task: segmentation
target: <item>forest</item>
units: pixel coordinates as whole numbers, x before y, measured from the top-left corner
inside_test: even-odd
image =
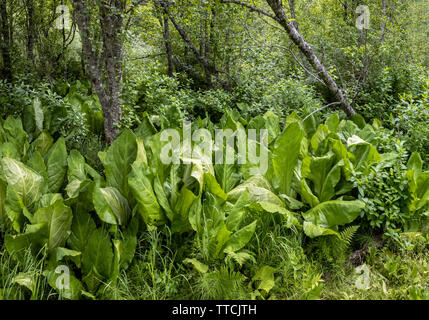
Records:
[[[429,0],[0,0],[0,300],[429,300]]]

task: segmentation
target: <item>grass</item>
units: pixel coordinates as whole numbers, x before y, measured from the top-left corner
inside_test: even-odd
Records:
[[[11,255],[3,248],[0,254],[0,298],[7,300],[21,300],[25,299],[40,300],[54,299],[58,297],[57,293],[49,285],[46,278],[43,274],[43,269],[45,261],[43,251],[36,256],[33,255],[30,249],[16,252],[12,255]]]
[[[429,237],[418,234],[404,234],[411,245],[407,250],[390,241],[382,243],[379,238],[366,234],[356,234],[348,245],[340,246],[335,238],[326,237],[313,240],[306,239],[300,233],[284,228],[280,224],[270,230],[259,230],[247,253],[248,257],[242,261],[231,257],[214,261],[209,266],[209,272],[199,273],[182,261],[186,258],[195,255],[197,248],[183,239],[172,238],[167,227],[157,230],[147,231],[140,236],[135,258],[128,270],[121,272],[116,282],[107,285],[101,299],[156,300],[173,299],[275,299],[370,300],[380,300],[429,299]],[[5,299],[58,299],[58,295],[50,288],[42,272],[45,261],[41,251],[42,258],[33,257],[30,250],[20,251],[19,256],[10,256],[5,249],[0,252],[0,298]],[[258,270],[265,266],[273,268],[273,284],[267,290],[261,289],[261,282],[253,279]],[[359,274],[356,267],[364,265],[364,274]],[[363,286],[356,285],[359,279],[367,279]],[[256,252],[252,258],[251,251]]]

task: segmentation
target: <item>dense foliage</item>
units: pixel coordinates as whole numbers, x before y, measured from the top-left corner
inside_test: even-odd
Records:
[[[389,1],[264,0],[246,1],[215,0],[93,1],[8,1],[0,2],[0,299],[429,299],[429,72],[428,1],[395,0]],[[226,138],[220,146],[233,149],[232,164],[222,152],[219,163],[214,142],[209,156],[198,138],[192,141],[190,155],[184,142],[171,143],[162,136],[171,129],[181,138],[202,128],[214,139],[218,130],[246,133],[246,153]],[[371,28],[357,29],[357,5],[366,5],[371,13]],[[291,28],[300,34],[312,51],[304,51],[290,35]],[[177,161],[167,164],[161,159],[167,146]],[[283,23],[276,8],[286,11],[288,19]],[[348,105],[357,115],[351,116],[344,105]],[[267,168],[259,161],[267,154]],[[318,56],[319,66],[311,57]]]

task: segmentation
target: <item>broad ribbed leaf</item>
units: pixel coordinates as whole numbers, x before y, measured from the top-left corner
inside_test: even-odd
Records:
[[[39,151],[35,151],[27,163],[27,165],[35,171],[41,176],[43,177],[45,181],[44,182],[45,186],[43,192],[47,191],[47,183],[46,185],[47,179],[47,171],[45,163],[43,158]]]
[[[213,175],[209,173],[204,173],[204,185],[205,191],[209,192],[214,195],[224,200],[227,200],[228,196],[221,187],[218,183]]]
[[[257,281],[259,280],[260,282],[258,286],[258,290],[263,290],[267,293],[273,288],[275,284],[274,277],[276,270],[275,268],[268,266],[264,266],[260,268],[252,279],[253,281]]]
[[[319,149],[319,145],[321,145],[323,141],[327,138],[330,132],[329,128],[326,125],[322,124],[317,128],[317,130],[313,136],[312,137],[310,141],[311,146],[314,152],[315,152]]]
[[[274,214],[275,213],[280,214],[286,221],[287,219],[287,227],[291,227],[293,225],[299,225],[299,223],[297,219],[292,212],[281,206],[279,206],[270,202],[255,202],[251,207],[256,210]]]
[[[86,246],[82,254],[82,270],[84,274],[88,275],[92,272],[100,275],[106,279],[109,279],[112,273],[113,269],[113,261],[114,257],[111,240],[108,233],[102,229],[95,229],[90,235]]]
[[[171,221],[173,220],[173,216],[174,214],[171,207],[168,199],[164,189],[158,176],[157,175],[154,179],[154,191],[158,202],[164,211],[168,219]]]
[[[23,117],[23,124],[25,129],[27,133],[31,134],[33,137],[39,135],[43,130],[44,118],[44,114],[42,109],[40,100],[37,98],[35,98],[32,104],[25,108],[25,111]]]
[[[269,144],[273,141],[279,136],[281,132],[280,127],[280,118],[275,114],[271,111],[267,111],[263,117],[265,120],[266,126],[267,131],[268,129],[269,140]]]
[[[256,228],[257,222],[255,219],[255,221],[243,228],[236,232],[232,234],[228,242],[226,243],[224,251],[225,253],[234,252],[235,252],[243,248],[250,240],[254,234]]]
[[[96,228],[96,226],[93,220],[89,214],[81,211],[77,210],[73,217],[71,229],[71,234],[68,240],[68,244],[73,250],[82,252],[85,248],[87,244],[88,239],[91,234]]]
[[[144,220],[146,224],[155,225],[159,225],[165,223],[165,216],[162,211],[156,196],[152,187],[151,179],[149,177],[149,171],[146,165],[142,162],[136,162],[132,165],[132,169],[128,179],[130,188],[134,197],[137,201],[138,205],[138,211]]]
[[[82,181],[86,179],[85,165],[85,161],[84,157],[80,154],[80,152],[76,150],[72,150],[67,160],[68,168],[68,181],[70,182],[74,180],[77,180]]]
[[[57,193],[61,188],[63,184],[64,180],[67,170],[67,152],[65,142],[63,138],[59,138],[50,151],[49,156],[47,162],[47,167],[48,189],[50,193]]]
[[[82,295],[83,287],[82,283],[77,279],[75,275],[71,274],[68,275],[69,281],[69,285],[65,286],[61,289],[57,288],[57,282],[62,280],[57,278],[64,275],[64,271],[59,269],[60,272],[55,273],[55,269],[52,270],[47,270],[43,273],[46,275],[49,285],[56,290],[63,299],[76,300],[80,299]]]
[[[32,222],[34,224],[46,223],[48,230],[48,249],[51,251],[56,248],[60,247],[64,247],[67,240],[71,231],[72,220],[73,216],[70,208],[64,205],[63,201],[60,200],[47,207],[41,208],[37,210],[33,217]]]
[[[188,258],[183,261],[184,263],[191,264],[198,272],[202,274],[207,273],[207,272],[209,268],[207,265],[195,259],[192,259]]]
[[[42,247],[46,244],[47,240],[47,235],[48,231],[46,223],[43,223],[35,225],[27,225],[25,233],[14,235],[7,234],[4,241],[6,249],[11,253],[21,251],[30,248],[33,254],[37,254]]]
[[[250,193],[246,190],[244,192],[243,191],[234,205],[231,209],[227,211],[228,215],[226,219],[226,225],[229,231],[236,231],[239,227],[241,222],[242,222],[245,212],[245,208],[251,203],[251,197]]]
[[[239,198],[241,194],[247,190],[250,194],[253,201],[260,201],[271,202],[280,206],[284,206],[283,202],[271,191],[271,187],[264,177],[260,176],[254,176],[249,179],[229,192],[228,197],[229,201],[234,202]]]
[[[2,161],[3,173],[8,184],[5,208],[10,218],[14,221],[20,216],[24,207],[31,211],[33,208],[36,202],[41,196],[43,188],[43,177],[37,174],[37,173],[20,162],[9,158],[3,158]]]
[[[28,148],[28,137],[26,132],[24,131],[21,120],[18,118],[14,118],[10,115],[3,124],[3,129],[5,134],[5,138],[6,142],[13,144],[18,152],[21,156],[25,154]]]
[[[219,183],[222,189],[227,193],[232,190],[240,179],[238,174],[236,171],[236,166],[233,164],[216,164],[218,165],[214,165],[216,180],[220,182]]]
[[[124,197],[128,198],[129,196],[128,176],[131,170],[131,166],[136,159],[137,153],[137,146],[135,134],[130,130],[125,130],[112,144],[107,151],[104,158],[102,161],[104,164],[107,182],[108,186],[118,189]]]
[[[291,190],[292,180],[294,173],[295,166],[297,165],[302,140],[305,134],[299,123],[295,122],[286,127],[286,129],[276,141],[274,146],[273,155],[273,162],[274,178],[278,181],[280,192],[287,195],[291,196]]]
[[[308,178],[313,182],[313,186],[314,194],[319,197],[320,202],[322,197],[323,188],[327,189],[326,192],[329,193],[329,190],[332,194],[332,190],[338,182],[336,178],[339,178],[340,172],[334,171],[331,177],[330,181],[326,181],[328,174],[331,170],[333,166],[335,160],[335,156],[333,153],[329,153],[322,157],[312,157],[308,170]]]
[[[316,206],[320,203],[319,199],[315,196],[310,188],[307,183],[305,179],[302,179],[301,182],[301,187],[300,194],[302,198],[303,201],[311,206],[312,208]]]
[[[324,180],[319,198],[321,202],[324,202],[332,199],[335,195],[336,194],[335,189],[336,186],[339,182],[341,178],[341,166],[337,163],[328,173]]]
[[[339,225],[343,225],[351,222],[356,219],[365,205],[362,201],[349,201],[336,200],[332,201],[328,201],[320,204],[303,214],[305,220],[317,225],[327,228]]]
[[[32,148],[36,151],[40,152],[41,156],[44,157],[48,152],[52,146],[54,141],[52,137],[48,133],[44,131],[39,135],[37,139],[33,141],[32,146]]]
[[[173,232],[177,232],[180,233],[192,230],[189,220],[189,215],[190,209],[194,201],[198,201],[199,197],[197,196],[191,191],[185,187],[182,187],[176,205],[174,209],[175,215],[173,216],[172,227]]]
[[[334,235],[340,237],[339,233],[331,229],[316,225],[311,222],[307,221],[304,221],[303,228],[304,233],[308,236],[308,237],[313,238],[321,236]]]

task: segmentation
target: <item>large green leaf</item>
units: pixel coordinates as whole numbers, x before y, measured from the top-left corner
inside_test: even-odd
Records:
[[[300,152],[302,140],[305,134],[304,131],[298,122],[294,122],[288,126],[284,132],[279,136],[275,143],[273,151],[273,164],[274,176],[279,185],[280,192],[289,196],[291,195],[291,188],[295,167],[298,162],[298,157]]]
[[[32,104],[26,107],[23,117],[23,124],[26,132],[32,135],[33,137],[39,135],[43,130],[44,118],[44,114],[42,109],[40,100],[37,98],[35,98]]]
[[[105,169],[106,177],[108,186],[118,189],[122,195],[128,199],[129,195],[128,176],[131,170],[131,166],[136,159],[137,153],[137,145],[136,138],[133,132],[127,129],[115,140],[106,152],[104,159],[102,159]]]
[[[65,206],[62,200],[60,200],[47,207],[41,208],[37,210],[33,217],[32,222],[34,224],[46,223],[48,230],[48,249],[51,251],[59,247],[64,247],[65,244],[69,236],[71,229],[73,215],[71,210],[69,207]]]
[[[80,154],[80,152],[76,150],[72,150],[67,160],[68,166],[68,181],[71,182],[71,181],[76,180],[82,181],[86,179],[85,165],[85,161],[84,157]]]
[[[10,115],[3,124],[3,129],[5,134],[5,138],[6,142],[13,144],[18,152],[21,156],[25,155],[28,149],[28,137],[26,132],[24,131],[21,120],[18,118],[14,118]]]
[[[104,279],[108,279],[111,277],[113,269],[113,263],[114,255],[111,240],[108,233],[102,229],[96,229],[92,231],[82,255],[82,270],[84,274],[88,275],[93,272],[97,275],[101,275]],[[97,280],[103,280],[102,278]]]
[[[173,216],[174,214],[167,196],[163,186],[158,176],[157,175],[154,179],[154,191],[156,195],[157,201],[164,211],[167,218],[171,221],[173,220]]]
[[[25,208],[31,211],[37,201],[41,196],[43,188],[43,177],[37,174],[37,173],[20,162],[16,160],[8,158],[3,158],[2,161],[3,174],[8,184],[6,202],[5,206],[7,214],[8,214],[12,221],[16,221],[24,209]]]
[[[228,241],[225,246],[224,252],[227,253],[231,252],[235,252],[243,248],[250,240],[254,234],[256,228],[257,222],[255,219],[255,221],[234,233],[233,233]]]
[[[304,202],[310,205],[312,208],[316,206],[320,203],[319,199],[314,195],[312,191],[308,185],[306,181],[306,179],[302,179],[301,182],[301,187],[300,194],[302,198],[303,202]]]
[[[421,173],[422,173],[423,163],[419,153],[415,152],[413,152],[408,161],[407,166],[407,172],[406,174],[409,181],[410,189],[411,192],[415,192],[417,188],[417,180]]]
[[[134,257],[137,244],[137,238],[136,236],[138,231],[139,223],[138,217],[136,214],[132,219],[127,229],[123,233],[121,239],[117,239],[113,240],[113,243],[116,259],[118,263],[118,267],[126,269],[131,263]]]
[[[314,152],[318,151],[319,147],[323,141],[327,138],[330,132],[329,128],[326,125],[322,124],[320,124],[315,133],[312,137],[310,141],[311,146]]]
[[[44,192],[48,191],[47,184],[46,185],[47,179],[47,171],[45,163],[43,158],[39,151],[34,151],[30,159],[28,160],[27,165],[35,171],[41,176],[44,178],[45,183],[45,187],[43,188],[43,192]]]
[[[258,286],[258,290],[263,290],[267,293],[273,288],[275,284],[274,275],[276,271],[276,269],[272,267],[268,266],[264,266],[260,268],[252,279],[254,281],[260,281],[260,282]]]
[[[354,163],[356,170],[364,170],[362,169],[367,168],[372,164],[381,161],[381,157],[376,148],[371,144],[365,141],[357,135],[353,135],[347,139],[347,147],[351,150],[355,157],[355,161]]]
[[[214,195],[224,200],[225,200],[229,197],[228,196],[221,187],[216,180],[216,179],[212,174],[208,173],[204,173],[204,186],[205,191],[209,192]]]
[[[327,155],[320,157],[309,157],[305,159],[310,159],[308,168],[302,169],[303,173],[303,177],[310,179],[313,183],[313,187],[314,193],[318,196],[320,201],[322,201],[322,194],[325,188],[325,197],[333,196],[335,193],[334,188],[339,181],[340,176],[340,172],[337,168],[332,172],[331,172],[335,159],[335,155],[332,153],[328,153]],[[331,173],[331,177],[328,181],[328,174]],[[308,162],[307,161],[303,161],[303,164]],[[304,176],[304,171],[306,172]]]
[[[215,164],[214,167],[216,179],[219,183],[223,191],[227,193],[232,190],[240,179],[238,174],[236,171],[236,166],[233,164]]]
[[[20,234],[16,235],[6,234],[4,242],[5,246],[9,253],[18,252],[24,250],[30,248],[33,254],[37,254],[46,243],[47,241],[47,235],[48,231],[46,223],[40,223],[42,224],[31,225],[27,225],[25,233]]]
[[[90,181],[86,176],[85,161],[84,157],[76,150],[72,150],[67,160],[68,166],[68,184],[66,187],[66,191],[69,198],[76,198],[81,191],[85,190],[88,185],[89,185]]]
[[[112,187],[100,188],[96,187],[93,192],[93,201],[94,207],[98,215],[101,220],[107,223],[112,224],[126,225],[130,217],[131,211],[127,200],[117,189]]]
[[[415,199],[414,200],[411,206],[412,211],[413,210],[419,210],[423,208],[427,205],[429,204],[429,172],[422,172],[418,177],[416,183],[416,190],[414,194]]]
[[[47,165],[48,189],[50,193],[57,193],[61,188],[63,184],[64,180],[67,170],[67,152],[64,138],[57,139],[57,141],[49,152],[49,155],[47,161]]]
[[[238,186],[232,190],[228,193],[228,197],[229,201],[234,202],[241,196],[241,194],[247,190],[250,194],[253,201],[258,201],[271,202],[280,206],[284,206],[284,205],[280,198],[275,195],[271,190],[271,187],[267,181],[263,176],[253,176],[242,184]]]
[[[68,244],[73,250],[82,252],[85,248],[89,237],[96,228],[96,226],[93,220],[89,214],[79,210],[77,210],[73,216],[70,238],[69,236],[68,240]]]
[[[276,114],[271,111],[267,111],[263,117],[265,120],[266,129],[268,130],[269,140],[269,144],[273,141],[279,136],[281,132],[280,127],[280,119]]]
[[[365,205],[362,201],[352,201],[334,200],[321,203],[312,209],[304,213],[303,214],[304,219],[317,225],[327,228],[339,225],[343,225],[351,222],[356,219]]]
[[[191,191],[185,187],[182,187],[177,201],[174,209],[175,215],[174,213],[172,224],[172,228],[173,232],[181,233],[186,232],[192,230],[189,220],[189,215],[190,209],[194,201],[200,201],[198,196],[197,196]]]
[[[245,208],[251,203],[251,197],[250,193],[246,190],[246,191],[242,192],[240,196],[236,202],[232,207],[231,209],[227,211],[226,225],[229,231],[236,231],[239,227],[244,217],[245,212]]]
[[[311,222],[307,221],[304,221],[303,228],[304,233],[308,236],[308,237],[313,238],[321,236],[336,235],[337,237],[341,237],[340,236],[338,232],[331,229],[316,225]]]
[[[138,204],[138,211],[144,220],[146,224],[155,225],[159,225],[166,222],[164,213],[162,211],[152,186],[151,180],[149,177],[149,168],[142,162],[136,162],[132,165],[132,169],[128,179],[130,188]]]
[[[274,214],[275,213],[276,213],[282,216],[287,222],[287,227],[291,227],[293,225],[298,226],[299,224],[298,220],[297,219],[292,212],[281,206],[279,206],[270,202],[255,202],[251,207],[252,209],[256,209],[257,211],[261,211]]]
[[[38,137],[37,139],[33,141],[32,145],[32,149],[39,152],[44,157],[48,152],[52,146],[54,141],[52,137],[47,132],[43,131]]]
[[[82,283],[77,279],[75,275],[68,273],[67,277],[69,281],[66,286],[62,281],[60,277],[64,277],[65,270],[61,268],[57,269],[53,267],[53,270],[48,270],[44,271],[44,275],[46,275],[49,285],[56,290],[63,299],[76,300],[80,299],[82,295],[83,287]],[[58,282],[63,284],[61,289],[57,287]]]

